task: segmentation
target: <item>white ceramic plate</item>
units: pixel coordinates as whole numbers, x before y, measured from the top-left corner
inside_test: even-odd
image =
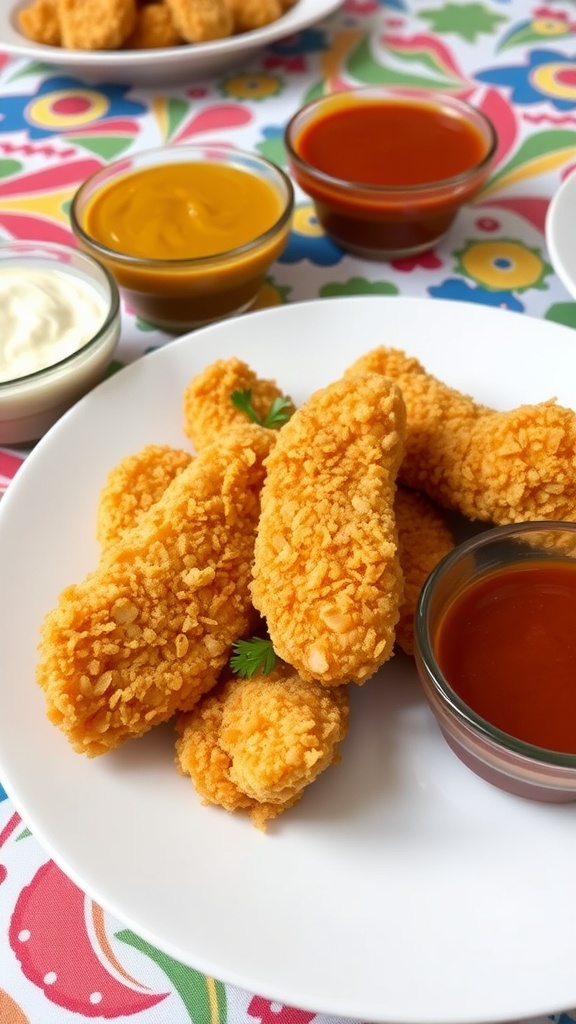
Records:
[[[546,223],[546,236],[548,251],[552,262],[558,276],[572,297],[576,299],[576,173],[572,173],[562,184],[555,194],[548,208]]]
[[[18,27],[17,12],[29,4],[29,0],[19,0],[15,3],[4,0],[0,6],[0,49],[12,55],[53,65],[82,79],[94,82],[125,82],[135,85],[161,86],[179,83],[183,84],[207,76],[211,76],[248,62],[261,50],[272,43],[296,33],[326,17],[338,7],[342,0],[300,0],[278,21],[252,32],[213,42],[152,50],[130,51],[80,51],[35,44],[23,36]]]
[[[100,759],[78,756],[45,717],[43,695],[33,682],[38,625],[64,585],[79,580],[95,565],[94,514],[98,491],[110,466],[150,442],[181,446],[181,395],[190,377],[216,358],[238,355],[265,377],[273,376],[298,403],[336,377],[362,352],[380,343],[393,344],[419,356],[434,374],[500,408],[551,397],[576,407],[576,342],[570,329],[514,313],[438,300],[375,297],[321,300],[263,311],[201,330],[145,357],[107,381],[71,410],[32,452],[0,505],[0,778],[38,839],[66,872],[108,910],[154,944],[200,970],[264,996],[304,1008],[371,1021],[462,1024],[523,1018],[576,1005],[576,805],[542,805],[508,795],[477,778],[449,751],[425,705],[411,660],[398,656],[364,687],[354,690],[350,733],[343,746],[343,760],[308,789],[301,802],[261,834],[245,818],[201,805],[190,783],[174,771],[171,728],[162,728]]]

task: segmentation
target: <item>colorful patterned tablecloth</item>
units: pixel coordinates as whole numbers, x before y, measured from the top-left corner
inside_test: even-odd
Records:
[[[212,79],[154,91],[111,83],[93,85],[43,65],[14,61],[0,52],[0,236],[70,242],[68,207],[75,188],[93,171],[121,155],[167,143],[210,140],[255,150],[285,166],[282,129],[294,110],[319,93],[345,87],[378,83],[438,89],[466,98],[488,114],[497,128],[499,143],[493,174],[474,206],[463,211],[441,245],[421,257],[378,264],[348,257],[321,233],[307,198],[299,194],[288,247],[269,275],[258,304],[264,306],[351,294],[409,295],[461,300],[504,308],[576,327],[576,307],[554,273],[546,249],[544,226],[549,200],[565,176],[576,168],[576,7],[570,2],[531,3],[527,0],[347,0],[332,17],[270,47],[251,63]],[[171,959],[107,916],[50,861],[0,786],[0,1024],[72,1024],[93,1017],[137,1024],[337,1024],[310,1011],[283,1006],[201,974]],[[172,340],[125,309],[117,364],[125,364]],[[17,448],[0,448],[0,491],[7,487],[28,453]],[[558,1009],[550,1019],[565,1024],[576,1021],[576,1010]],[[32,929],[36,943],[25,945]]]

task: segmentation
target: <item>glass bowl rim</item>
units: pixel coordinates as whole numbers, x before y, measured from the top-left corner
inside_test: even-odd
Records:
[[[97,170],[82,183],[73,196],[70,208],[70,221],[73,232],[84,245],[100,257],[125,266],[147,270],[177,271],[187,269],[213,268],[224,262],[239,258],[265,244],[283,230],[292,216],[295,198],[294,187],[287,173],[271,160],[245,149],[208,142],[204,143],[161,146],[139,151],[111,163]],[[280,214],[268,229],[240,246],[207,256],[173,259],[159,259],[122,253],[99,242],[82,226],[76,209],[86,192],[101,177],[107,177],[123,164],[130,162],[133,166],[120,173],[130,174],[137,173],[139,168],[135,166],[151,157],[160,157],[167,152],[182,154],[200,152],[204,150],[230,157],[234,156],[245,157],[276,175],[286,192]],[[159,158],[151,166],[161,166],[162,162]],[[168,162],[186,162],[185,157]]]
[[[393,87],[372,85],[340,90],[316,98],[307,103],[291,116],[284,129],[284,140],[287,152],[293,164],[323,184],[345,191],[362,192],[369,196],[412,196],[417,198],[463,184],[490,164],[498,147],[498,137],[493,123],[484,113],[458,97],[438,91],[405,87]],[[298,119],[331,102],[343,95],[361,98],[370,94],[378,94],[395,102],[404,99],[410,101],[426,100],[429,106],[451,105],[466,114],[466,121],[471,120],[470,115],[483,123],[488,135],[488,148],[482,159],[466,170],[456,175],[423,184],[401,185],[380,185],[351,181],[331,175],[317,168],[298,154],[292,141],[295,126]]]
[[[93,348],[97,348],[113,324],[120,317],[120,296],[119,289],[113,277],[106,267],[88,253],[80,249],[60,243],[29,239],[7,239],[0,242],[0,266],[2,265],[1,254],[3,250],[13,247],[15,248],[44,249],[47,253],[62,254],[72,253],[84,260],[102,275],[109,289],[109,302],[104,320],[96,332],[79,348],[57,361],[32,372],[4,381],[0,381],[0,400],[2,396],[41,381],[60,371],[83,357]],[[51,266],[58,267],[58,261],[53,264],[46,260]]]
[[[576,771],[576,754],[551,750],[522,740],[500,729],[471,709],[459,696],[446,680],[435,657],[429,633],[427,613],[436,585],[446,572],[474,550],[499,540],[525,533],[548,531],[557,533],[566,531],[576,535],[576,522],[541,520],[531,520],[526,522],[490,527],[460,543],[440,560],[426,579],[418,600],[415,616],[415,655],[427,674],[423,686],[429,689],[441,703],[445,712],[452,714],[458,722],[503,751],[530,762],[552,768]]]

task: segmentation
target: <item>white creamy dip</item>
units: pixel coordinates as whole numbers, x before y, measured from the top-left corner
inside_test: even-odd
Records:
[[[106,304],[103,297],[90,282],[74,273],[50,267],[44,268],[22,266],[0,267],[0,381],[11,381],[54,364],[81,348],[99,329],[106,317]]]

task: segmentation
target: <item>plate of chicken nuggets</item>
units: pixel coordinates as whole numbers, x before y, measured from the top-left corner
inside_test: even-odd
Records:
[[[287,305],[214,325],[151,353],[107,380],[68,412],[32,451],[0,504],[0,779],[29,827],[62,869],[110,914],[175,958],[223,981],[305,1010],[364,1020],[429,1024],[526,1018],[575,1004],[576,804],[546,805],[506,794],[470,772],[445,744],[420,689],[413,660],[413,613],[424,578],[462,532],[532,517],[576,519],[576,346],[569,328],[501,310],[429,299],[354,297]]]
[[[133,85],[160,86],[187,82],[214,75],[252,60],[262,49],[276,41],[295,34],[328,16],[339,6],[341,0],[18,0],[0,7],[0,48],[13,56],[53,65],[88,81],[126,82]]]

